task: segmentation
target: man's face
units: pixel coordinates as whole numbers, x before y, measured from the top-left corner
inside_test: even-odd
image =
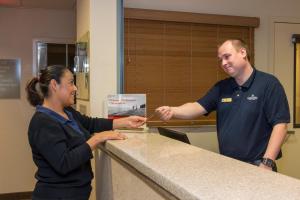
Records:
[[[242,48],[240,50],[236,50],[234,46],[232,45],[231,41],[227,41],[220,46],[218,50],[218,58],[220,62],[220,64],[223,70],[230,76],[234,78],[241,74],[242,71],[246,65],[246,59],[247,53],[246,55],[246,50]]]

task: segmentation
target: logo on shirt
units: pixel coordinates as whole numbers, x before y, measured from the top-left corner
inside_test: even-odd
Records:
[[[250,101],[253,101],[258,99],[258,97],[253,94],[250,96],[246,98]]]
[[[232,98],[222,98],[221,101],[223,103],[227,103],[232,102]]]

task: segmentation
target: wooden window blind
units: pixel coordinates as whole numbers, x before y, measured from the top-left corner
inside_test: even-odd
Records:
[[[125,14],[124,32],[124,56],[125,60],[124,73],[124,93],[147,93],[147,115],[150,116],[157,107],[164,105],[177,106],[187,102],[192,102],[197,100],[201,97],[219,80],[223,79],[227,76],[219,66],[217,56],[217,45],[229,38],[240,38],[246,41],[249,45],[253,56],[253,44],[254,28],[247,26],[240,26],[183,22],[128,18],[127,19]],[[215,124],[216,113],[211,113],[208,117],[204,116],[194,120],[183,120],[173,119],[167,122],[163,122],[155,117],[147,124],[151,126],[159,126],[163,125],[172,126]]]

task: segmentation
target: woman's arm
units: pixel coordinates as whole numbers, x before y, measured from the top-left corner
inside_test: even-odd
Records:
[[[115,119],[113,121],[113,129],[124,128],[137,128],[141,126],[146,122],[146,118],[145,117],[135,116],[130,116],[130,117]]]
[[[113,131],[105,131],[103,132],[94,134],[87,142],[88,145],[90,146],[91,150],[95,150],[99,144],[108,140],[121,140],[126,139],[126,136],[120,133]]]
[[[95,118],[84,115],[77,111],[71,107],[69,107],[68,106],[67,111],[71,112],[73,116],[78,123],[79,123],[87,130],[92,134],[92,133],[105,131],[112,130],[113,128],[113,120],[111,119],[97,118],[96,116]]]

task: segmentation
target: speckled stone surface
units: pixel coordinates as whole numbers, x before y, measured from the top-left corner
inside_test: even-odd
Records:
[[[275,172],[269,171],[211,152],[155,134],[149,133],[126,133],[129,139],[120,141],[108,141],[105,146],[107,150],[111,152],[129,164],[180,199],[189,200],[199,199],[204,200],[218,199],[223,200],[232,200],[236,199],[247,200],[265,199],[280,200],[293,200],[300,199],[300,180],[285,176]]]

